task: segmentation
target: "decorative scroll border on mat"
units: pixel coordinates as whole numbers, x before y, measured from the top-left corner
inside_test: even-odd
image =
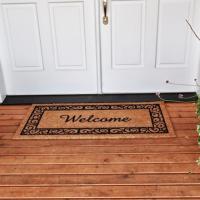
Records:
[[[165,134],[169,133],[168,127],[165,121],[165,119],[160,106],[160,103],[140,103],[142,104],[136,103],[131,103],[127,104],[125,103],[111,104],[107,103],[107,104],[78,104],[48,105],[35,105],[27,121],[23,127],[20,134],[22,136],[37,136],[41,135],[46,136],[62,136],[66,135],[70,136],[89,135],[121,135],[142,134]],[[148,109],[151,117],[152,125],[151,127],[124,127],[94,128],[38,128],[41,119],[45,111],[52,111],[75,110],[133,110],[136,109]]]

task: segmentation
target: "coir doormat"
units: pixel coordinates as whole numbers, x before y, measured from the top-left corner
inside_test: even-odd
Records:
[[[91,103],[69,104],[65,104],[33,105],[24,121],[20,126],[14,138],[17,139],[81,139],[116,138],[153,137],[174,137],[174,132],[166,109],[164,103],[158,102],[153,103]]]

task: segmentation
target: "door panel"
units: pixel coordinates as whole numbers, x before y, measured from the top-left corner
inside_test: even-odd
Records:
[[[117,1],[112,3],[112,60],[112,64],[114,69],[119,68],[123,69],[129,67],[139,67],[143,66],[144,46],[144,35],[145,5],[144,1],[140,1],[136,2],[132,1],[120,2],[122,1]],[[131,18],[131,23],[129,22]]]
[[[188,67],[189,57],[189,52],[190,38],[191,34],[188,30],[188,27],[184,19],[189,19],[192,12],[192,0],[160,0],[160,7],[159,23],[158,30],[159,28],[158,40],[158,50],[157,63],[157,67]]]
[[[193,0],[112,0],[108,0],[108,25],[104,25],[101,19],[102,75],[102,87],[104,93],[132,93],[155,92],[180,92],[195,91],[195,87],[186,87],[182,85],[175,85],[167,84],[166,81],[189,84],[193,83],[196,76],[196,72],[190,61],[191,61],[189,53],[191,49],[191,31],[187,26],[185,20],[186,18],[192,21],[193,5]],[[101,7],[101,18],[105,15]]]
[[[25,71],[30,70],[39,70],[43,69],[43,63],[42,58],[40,38],[39,34],[38,23],[37,12],[35,4],[12,4],[8,5],[3,5],[3,8],[5,16],[5,20],[8,32],[8,36],[9,48],[11,56],[11,60],[13,68],[13,70],[21,70]]]
[[[6,34],[11,45],[11,63],[5,67],[7,93],[12,95],[45,94],[78,94],[97,93],[97,79],[96,46],[95,19],[94,15],[95,11],[94,1],[88,0],[63,0],[62,2],[55,0],[8,0],[0,0],[4,13],[3,17],[6,25]]]
[[[86,68],[86,61],[85,42],[84,19],[83,6],[84,6],[83,2],[77,2],[73,3],[51,3],[50,5],[51,21],[53,34],[54,46],[56,58],[56,63],[57,69],[82,69],[82,70]],[[63,24],[63,19],[65,20]],[[68,30],[70,26],[70,31]]]

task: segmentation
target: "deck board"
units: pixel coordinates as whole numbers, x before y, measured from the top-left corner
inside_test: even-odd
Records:
[[[166,106],[174,128],[176,137],[172,138],[149,138],[123,139],[81,140],[14,140],[12,138],[22,120],[23,120],[30,106],[25,105],[17,106],[0,106],[0,200],[6,199],[15,200],[38,199],[59,200],[70,199],[80,200],[86,199],[95,200],[102,199],[141,200],[145,199],[152,200],[160,199],[165,200],[185,199],[189,200],[200,199],[200,167],[196,165],[196,161],[200,155],[200,149],[197,143],[197,139],[196,126],[199,121],[196,116],[196,105],[193,103],[167,103]]]

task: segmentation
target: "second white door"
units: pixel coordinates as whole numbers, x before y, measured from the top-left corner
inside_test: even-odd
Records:
[[[191,91],[196,88],[187,87],[181,85],[174,85],[166,84],[167,80],[171,82],[189,84],[193,83],[196,76],[196,72],[193,65],[190,61],[192,60],[191,53],[191,31],[187,25],[185,19],[192,21],[192,17],[194,4],[194,0],[106,0],[102,0],[101,5],[102,9],[100,14],[101,34],[102,73],[102,89],[104,93],[132,93],[155,92],[176,92]],[[108,17],[108,24],[103,23],[103,17]]]

